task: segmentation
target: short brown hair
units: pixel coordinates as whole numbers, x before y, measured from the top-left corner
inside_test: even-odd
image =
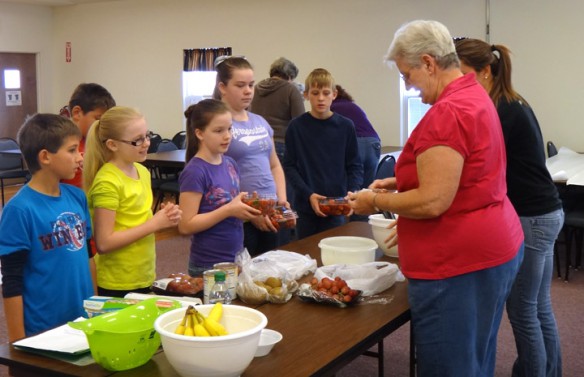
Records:
[[[41,150],[45,149],[52,153],[56,153],[61,147],[67,137],[74,136],[81,139],[81,130],[69,119],[56,114],[36,114],[26,120],[19,130],[17,139],[24,158],[31,174],[37,173],[41,168],[38,157]]]

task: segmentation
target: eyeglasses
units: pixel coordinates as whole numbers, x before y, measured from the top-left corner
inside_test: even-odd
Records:
[[[223,55],[218,57],[217,57],[214,62],[214,68],[216,68],[225,61],[231,58],[238,58],[246,60],[246,57],[241,55],[236,56],[228,55]]]
[[[153,133],[152,132],[148,132],[145,136],[137,139],[133,141],[122,140],[114,139],[114,140],[128,144],[136,147],[141,146],[147,141],[150,141],[153,135]]]

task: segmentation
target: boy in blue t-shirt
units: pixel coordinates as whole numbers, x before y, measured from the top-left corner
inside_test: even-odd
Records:
[[[298,238],[301,239],[311,235],[343,224],[346,219],[342,216],[327,216],[319,209],[318,200],[327,197],[345,197],[348,191],[359,191],[363,180],[363,167],[359,155],[355,128],[352,120],[331,111],[331,105],[337,94],[333,77],[327,70],[319,68],[312,71],[306,79],[304,96],[311,103],[311,110],[290,121],[285,138],[285,150],[283,166],[287,177],[294,191],[294,207],[299,214],[297,225]]]
[[[3,296],[9,342],[53,328],[83,315],[83,300],[93,295],[94,291],[89,268],[89,239],[91,235],[91,222],[86,198],[82,190],[71,185],[59,183],[63,179],[72,179],[83,158],[79,151],[81,133],[78,127],[70,120],[58,115],[48,114],[36,114],[25,122],[18,134],[18,141],[32,178],[6,205],[0,219],[0,258],[3,287]]]

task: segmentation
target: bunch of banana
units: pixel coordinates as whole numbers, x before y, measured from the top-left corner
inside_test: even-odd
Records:
[[[191,336],[200,336],[204,337],[209,336],[219,336],[228,334],[224,327],[219,322],[222,316],[223,310],[221,303],[216,303],[207,317],[198,311],[191,305],[186,309],[185,314],[181,322],[175,330],[176,334]]]

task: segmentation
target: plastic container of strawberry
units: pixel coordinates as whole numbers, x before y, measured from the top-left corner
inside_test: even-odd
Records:
[[[342,215],[345,216],[349,214],[351,210],[351,208],[348,203],[347,199],[343,197],[327,197],[319,200],[319,207],[321,211],[326,215],[333,216],[338,216]]]
[[[284,229],[290,229],[295,227],[298,216],[296,212],[286,207],[280,206],[281,207],[276,207],[274,211],[270,215],[270,219],[273,225],[277,230]]]
[[[261,211],[263,215],[270,215],[274,211],[277,201],[277,197],[274,195],[263,194],[259,194],[256,192],[252,192],[254,193],[245,195],[242,199],[243,203]]]

